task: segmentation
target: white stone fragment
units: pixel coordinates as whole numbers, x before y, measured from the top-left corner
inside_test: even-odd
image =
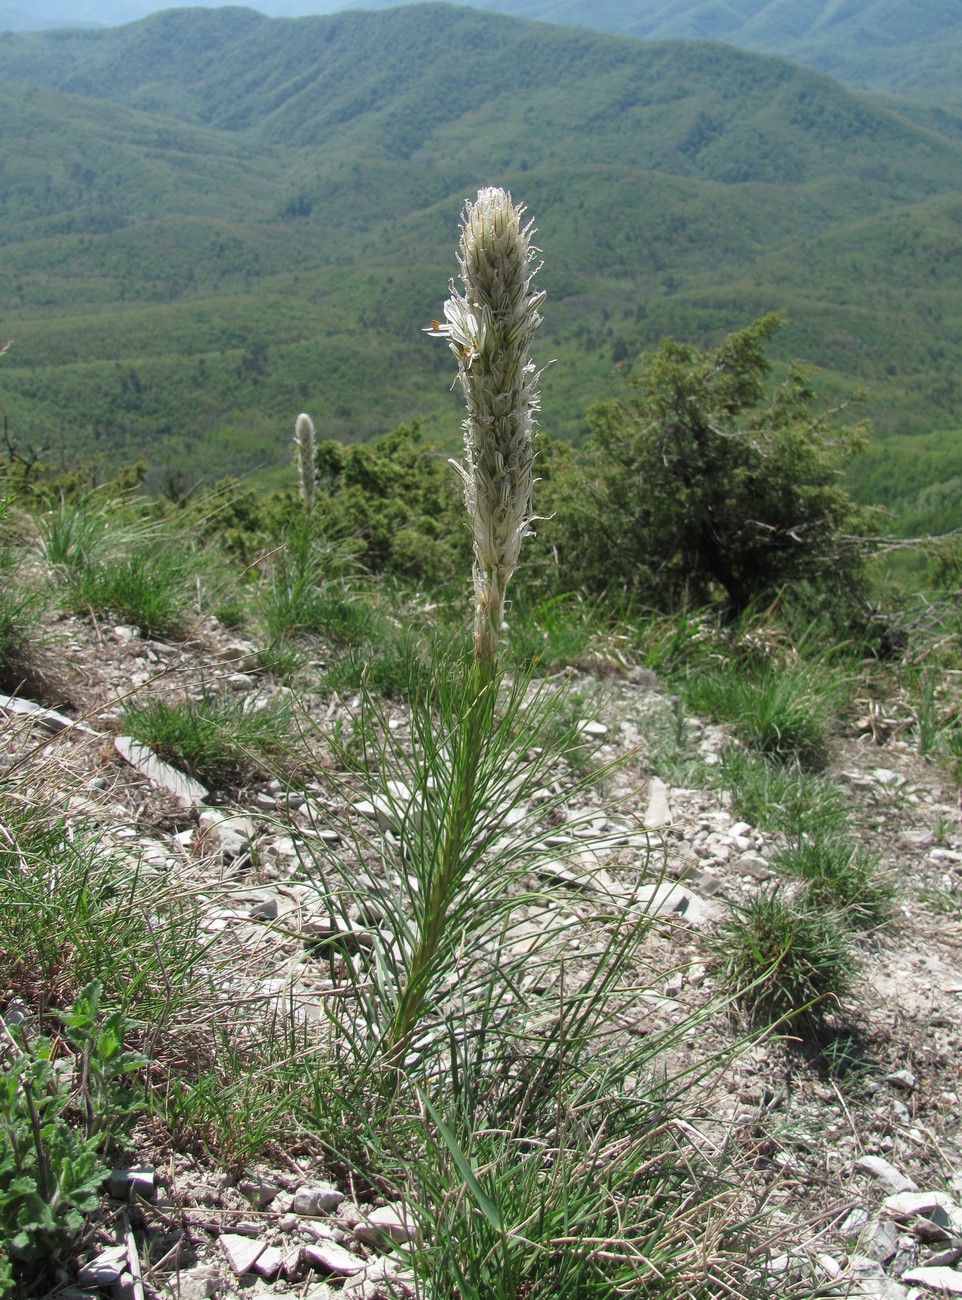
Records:
[[[672,823],[672,814],[668,796],[668,787],[660,778],[653,776],[649,779],[647,808],[644,819],[645,826],[652,829],[657,829]]]
[[[105,1249],[94,1259],[78,1270],[78,1282],[84,1287],[105,1287],[114,1285],[128,1268],[127,1250],[124,1244]]]
[[[907,1271],[902,1276],[902,1282],[917,1285],[936,1292],[962,1295],[962,1272],[948,1267],[918,1267]]]
[[[302,1247],[302,1255],[314,1268],[342,1276],[352,1276],[363,1271],[368,1263],[359,1256],[353,1254],[334,1242],[320,1242],[308,1244]]]
[[[934,1191],[921,1191],[909,1190],[886,1197],[881,1205],[893,1218],[907,1221],[918,1215],[932,1216],[932,1212],[940,1209],[948,1211],[956,1207],[954,1199],[949,1193]]]
[[[881,785],[894,788],[907,784],[907,778],[892,770],[879,767],[871,770],[871,776]]]
[[[296,1263],[300,1256],[300,1247],[293,1251],[289,1249],[285,1251],[273,1246],[268,1245],[253,1263],[253,1272],[267,1279],[276,1278],[290,1262]]]
[[[846,1300],[918,1300],[920,1293],[916,1290],[911,1291],[892,1278],[881,1277],[864,1278],[853,1284],[845,1280],[846,1289],[843,1293]]]
[[[895,1193],[908,1192],[918,1192],[918,1186],[912,1179],[903,1174],[888,1161],[878,1156],[866,1155],[861,1157],[855,1162],[857,1168],[875,1178]]]
[[[156,1195],[155,1170],[147,1165],[128,1168],[112,1170],[108,1176],[107,1185],[109,1195],[115,1199],[132,1201],[138,1197],[147,1201],[153,1201]]]
[[[71,729],[84,733],[89,736],[95,736],[100,734],[90,727],[74,720],[52,709],[46,708],[32,701],[16,696],[2,694],[0,698],[0,712],[28,717],[50,733],[57,733]]]
[[[253,1207],[259,1211],[267,1209],[279,1194],[279,1187],[272,1181],[256,1175],[242,1179],[237,1185],[238,1190]]]
[[[365,1221],[358,1223],[353,1230],[358,1240],[377,1246],[383,1246],[388,1240],[398,1244],[403,1244],[413,1240],[416,1234],[416,1226],[410,1210],[402,1204],[389,1204],[375,1209],[368,1214]]]
[[[345,1198],[345,1194],[329,1182],[302,1186],[295,1191],[290,1208],[293,1213],[309,1217],[322,1217],[335,1211]]]
[[[368,1264],[364,1271],[353,1276],[344,1284],[343,1295],[354,1300],[368,1300],[388,1294],[394,1297],[414,1295],[413,1275],[402,1267],[400,1261],[391,1257],[383,1257]],[[389,1290],[385,1291],[384,1286],[387,1282]]]
[[[267,1246],[266,1242],[237,1234],[228,1234],[219,1236],[219,1243],[236,1275],[240,1277],[251,1271],[254,1265]]]
[[[306,1233],[315,1239],[321,1241],[337,1241],[337,1236],[335,1230],[329,1223],[318,1219],[313,1219],[305,1217],[291,1216],[301,1232]]]
[[[915,1218],[922,1218],[941,1229],[962,1237],[962,1208],[949,1193],[936,1191],[922,1192],[908,1192],[888,1197],[883,1202],[882,1209],[898,1221],[907,1222]]]
[[[646,916],[670,916],[696,927],[704,927],[716,919],[720,911],[718,905],[699,897],[691,891],[682,889],[668,880],[654,885],[643,885],[636,890],[631,900],[634,904],[639,905]]]
[[[184,806],[198,805],[207,797],[208,791],[204,786],[156,757],[148,747],[129,737],[117,736],[114,740],[114,747],[121,756],[152,783],[168,791]]]
[[[208,1265],[200,1265],[190,1268],[183,1268],[177,1272],[177,1300],[207,1300],[223,1293],[218,1269]]]
[[[234,814],[212,809],[201,812],[198,820],[201,834],[216,841],[224,857],[230,859],[243,856],[247,851],[256,834],[256,829],[252,820],[242,814]]]
[[[833,1280],[839,1277],[842,1272],[841,1266],[833,1256],[825,1254],[819,1254],[816,1259],[817,1266],[822,1275]]]
[[[840,1227],[841,1234],[846,1237],[853,1237],[858,1235],[869,1222],[871,1217],[869,1210],[861,1206],[856,1206],[849,1214]]]

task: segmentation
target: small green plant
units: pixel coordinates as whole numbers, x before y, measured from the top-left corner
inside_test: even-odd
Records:
[[[36,674],[37,653],[36,632],[40,608],[36,594],[28,590],[24,591],[5,583],[3,592],[0,596],[0,691],[15,693]],[[0,582],[4,575],[0,571]]]
[[[947,717],[939,699],[939,675],[930,669],[918,674],[914,682],[911,697],[915,728],[916,743],[920,756],[931,756],[937,753],[946,730],[952,719]]]
[[[13,1267],[0,1274],[0,1294],[13,1289],[14,1275],[27,1269],[42,1270],[51,1253],[63,1249],[83,1225],[85,1215],[95,1208],[106,1171],[99,1158],[100,1148],[121,1136],[125,1122],[143,1107],[131,1086],[131,1075],[141,1069],[146,1059],[123,1045],[131,1024],[120,1011],[100,1015],[101,984],[93,980],[80,993],[69,1010],[61,1014],[63,1038],[29,1037],[24,1016],[11,1029],[4,1020],[0,1026],[0,1126],[4,1139],[0,1154],[0,1232]]]
[[[216,601],[212,613],[223,627],[232,630],[239,630],[246,627],[249,615],[248,603],[245,599],[243,594],[232,590]]]
[[[338,657],[320,674],[317,684],[319,690],[344,696],[362,690],[370,691],[385,698],[398,700],[414,697],[421,693],[431,671],[432,653],[426,640],[413,629],[399,629],[385,621],[382,637],[365,641]]]
[[[39,554],[51,566],[65,574],[78,574],[121,543],[117,530],[130,534],[130,522],[125,525],[115,518],[110,503],[100,496],[91,493],[69,499],[62,496],[54,507],[40,515],[37,520]],[[137,528],[131,542],[142,529]]]
[[[41,1019],[96,977],[110,995],[111,1007],[129,1011],[134,1005],[160,1025],[170,998],[168,980],[174,972],[189,971],[197,937],[182,899],[144,880],[138,870],[75,825],[72,829],[42,804],[37,786],[31,782],[26,814],[15,774],[7,773],[0,796],[0,816],[5,830],[0,840],[0,913],[4,918],[3,942],[0,946],[0,988],[15,988]],[[165,947],[158,950],[158,928],[151,928],[150,916],[162,907],[176,916],[176,924],[163,930]]]
[[[268,571],[259,593],[258,604],[268,646],[303,633],[323,634],[340,643],[349,643],[371,633],[375,620],[371,609],[347,584],[348,577],[357,578],[357,547],[348,541],[333,541],[318,533],[309,518],[296,518],[286,529],[280,544],[271,555]]]
[[[957,778],[962,776],[962,722],[958,718],[946,719],[937,740],[936,751],[942,761]]]
[[[278,1141],[281,1132],[303,1134],[303,1104],[308,1072],[305,1066],[317,1048],[294,1030],[295,1019],[291,1018],[284,1033],[275,1015],[255,1021],[257,1033],[252,1033],[251,1015],[261,1010],[254,1004],[245,1009],[222,1007],[208,1044],[190,1063],[190,1069],[173,1072],[167,1077],[162,1093],[154,1098],[154,1106],[175,1138],[194,1144],[198,1142],[229,1168],[241,1171]]]
[[[0,1157],[0,1231],[12,1262],[22,1265],[37,1264],[53,1250],[58,1250],[83,1226],[84,1215],[95,1208],[105,1170],[97,1156],[96,1143],[84,1137],[64,1116],[70,1096],[58,1086],[45,1043],[38,1043],[31,1055],[14,1041],[6,1050],[7,1065],[0,1077],[0,1125],[5,1139]],[[12,1269],[8,1274],[8,1291],[15,1293]],[[6,1281],[0,1273],[0,1287]]]
[[[509,659],[520,664],[530,665],[537,671],[547,673],[566,667],[577,667],[584,663],[598,634],[599,622],[596,608],[576,595],[557,595],[529,608],[525,598],[516,596],[512,603],[505,633],[506,651]]]
[[[644,750],[649,767],[655,774],[677,786],[705,788],[712,784],[712,765],[696,746],[701,734],[692,728],[681,697],[658,694],[645,711],[644,724]]]
[[[290,683],[306,662],[307,658],[302,645],[295,639],[284,636],[273,640],[257,652],[257,660],[260,667],[282,682]]]
[[[854,930],[861,931],[881,924],[890,913],[895,890],[893,878],[880,873],[877,857],[841,836],[817,834],[802,838],[772,854],[771,863],[776,869],[805,883],[804,897],[814,908],[833,911]]]
[[[947,916],[962,920],[962,881],[954,878],[946,872],[935,884],[923,890],[921,897],[930,906],[935,910]]]
[[[837,1032],[824,1035],[819,1042],[819,1064],[829,1077],[845,1083],[848,1089],[867,1081],[878,1072],[877,1062],[873,1057],[870,1043],[863,1038],[858,1031],[845,1026]]]
[[[124,708],[123,724],[129,735],[147,745],[161,758],[201,781],[210,784],[237,784],[264,770],[269,757],[283,753],[290,723],[290,707],[284,696],[275,696],[261,707],[248,710],[236,696],[208,694],[199,699],[133,701]]]
[[[630,639],[634,653],[645,666],[657,674],[672,678],[680,673],[693,671],[697,665],[706,663],[716,646],[718,636],[717,621],[707,609],[701,608],[668,615],[646,611],[630,620],[631,633]]]
[[[718,770],[721,782],[731,795],[732,808],[736,815],[759,829],[781,832],[794,840],[808,834],[825,834],[844,831],[848,824],[848,811],[843,798],[836,786],[824,776],[804,771],[799,765],[774,762],[763,754],[731,746],[723,755],[723,762]]]
[[[143,1101],[132,1090],[130,1077],[148,1064],[147,1057],[125,1047],[125,1040],[133,1026],[129,1018],[121,1010],[103,1011],[101,1005],[104,986],[94,979],[80,991],[69,1010],[60,1013],[67,1040],[75,1057],[78,1108],[83,1111],[85,1132],[91,1139],[113,1134],[143,1108]]]
[[[731,724],[736,734],[748,745],[779,760],[796,762],[810,768],[823,765],[829,736],[848,694],[848,685],[837,672],[829,673],[800,660],[781,665],[770,659],[732,662],[691,673],[681,685],[682,694],[691,710]]]
[[[69,606],[77,613],[107,614],[127,621],[148,636],[177,636],[183,633],[187,621],[190,602],[189,580],[192,566],[185,550],[171,542],[151,546],[144,545],[125,554],[112,554],[68,572],[67,595]]]
[[[41,608],[40,598],[37,592],[17,579],[18,557],[15,548],[0,539],[0,690],[13,693],[34,675],[36,658],[36,634]],[[0,499],[0,527],[11,504],[8,499]]]
[[[847,928],[834,913],[818,908],[803,895],[795,899],[780,885],[759,892],[746,905],[730,905],[729,916],[718,929],[715,940],[724,984],[753,1024],[762,1026],[782,1022],[804,1034],[819,1031],[828,1013],[836,1009],[850,991],[856,966],[847,935]]]
[[[753,1293],[719,1250],[710,1263],[705,1254],[705,1206],[718,1196],[718,1206],[731,1196],[716,1173],[673,1140],[657,1086],[649,1082],[639,1097],[620,1093],[617,1104],[605,1091],[613,1082],[603,1069],[580,1074],[572,1061],[572,1076],[562,1076],[552,1096],[550,1118],[535,1088],[521,1103],[512,1121],[473,1131],[457,1115],[444,1117],[426,1096],[428,1159],[419,1162],[416,1172],[417,1202],[425,1207],[415,1265],[433,1293],[510,1300],[525,1296],[567,1300],[634,1294],[664,1300],[684,1295],[699,1300],[718,1294],[706,1274],[725,1278],[725,1294],[747,1297]],[[551,1143],[534,1138],[550,1124]]]
[[[118,495],[102,490],[65,498],[37,519],[39,553],[48,563],[70,609],[79,614],[110,615],[130,622],[146,635],[173,636],[183,631],[190,605],[191,581],[195,571],[193,539],[183,528],[167,529],[145,517],[126,495]]]
[[[382,632],[388,633],[387,620],[383,619],[376,610],[364,600],[362,593],[349,591],[345,586],[319,592],[314,604],[311,630],[321,634],[330,641],[340,646],[352,646],[363,640],[378,641]]]

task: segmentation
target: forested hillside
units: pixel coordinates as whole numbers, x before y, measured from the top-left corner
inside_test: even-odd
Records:
[[[705,3],[701,0],[472,0],[471,7],[549,23],[577,26],[648,39],[696,38],[722,40],[747,49],[774,53],[827,72],[852,85],[909,94],[959,105],[962,80],[962,9],[957,0],[926,0],[925,5],[910,5],[898,0],[744,0],[734,3]],[[7,0],[0,0],[0,29],[24,31],[55,27],[115,25],[135,21],[162,7],[162,0]],[[417,0],[259,0],[255,7],[265,15],[303,17],[348,8],[384,9]]]
[[[775,53],[826,72],[855,86],[914,95],[962,104],[962,7],[954,0],[930,0],[914,5],[898,0],[740,0],[736,3],[705,3],[701,0],[473,0],[474,7],[546,22],[578,26],[649,39],[687,38],[721,40],[749,50]],[[262,0],[258,7],[268,14],[302,14],[321,10],[315,0]],[[383,8],[397,0],[361,0],[363,7]]]
[[[922,438],[960,426],[956,380],[962,360],[962,142],[802,68],[714,43],[640,41],[533,23],[454,6],[418,5],[297,20],[268,19],[246,9],[172,10],[115,30],[0,35],[0,97],[5,125],[0,167],[0,335],[14,337],[0,377],[7,438],[20,448],[50,445],[67,463],[99,452],[109,466],[145,455],[158,475],[168,469],[211,477],[284,461],[294,414],[309,408],[326,436],[364,439],[418,417],[429,437],[454,444],[460,420],[446,353],[421,334],[446,295],[461,204],[482,184],[502,184],[527,203],[545,253],[544,410],[545,429],[578,439],[587,403],[616,391],[621,370],[668,331],[702,346],[772,309],[788,314],[776,350],[820,368],[817,383],[830,401],[863,386],[879,438]],[[940,452],[928,483],[962,472]]]

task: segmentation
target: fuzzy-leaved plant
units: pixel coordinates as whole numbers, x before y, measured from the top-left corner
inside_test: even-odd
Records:
[[[475,606],[475,656],[483,675],[489,678],[493,670],[508,583],[518,562],[522,540],[530,531],[534,457],[533,424],[540,402],[537,371],[528,349],[541,320],[539,309],[545,295],[534,288],[537,250],[531,242],[532,225],[522,225],[523,205],[513,205],[510,194],[496,187],[479,190],[476,202],[464,205],[459,256],[461,290],[451,283],[451,294],[443,309],[444,321],[434,321],[428,332],[447,339],[458,361],[458,379],[468,407],[464,430],[464,463],[455,465],[461,475],[473,541]]]

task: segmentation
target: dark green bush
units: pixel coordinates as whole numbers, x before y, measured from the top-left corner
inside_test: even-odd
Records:
[[[627,397],[602,403],[589,410],[590,436],[576,474],[562,474],[547,493],[557,518],[544,531],[558,553],[560,569],[588,591],[614,590],[664,609],[683,608],[721,598],[729,617],[738,617],[752,605],[772,600],[785,585],[813,581],[850,603],[860,595],[868,534],[877,529],[875,513],[856,504],[839,481],[839,473],[864,445],[864,426],[834,428],[813,408],[814,394],[797,368],[766,397],[765,382],[771,368],[763,347],[780,322],[771,314],[706,351],[667,338],[630,379]]]

